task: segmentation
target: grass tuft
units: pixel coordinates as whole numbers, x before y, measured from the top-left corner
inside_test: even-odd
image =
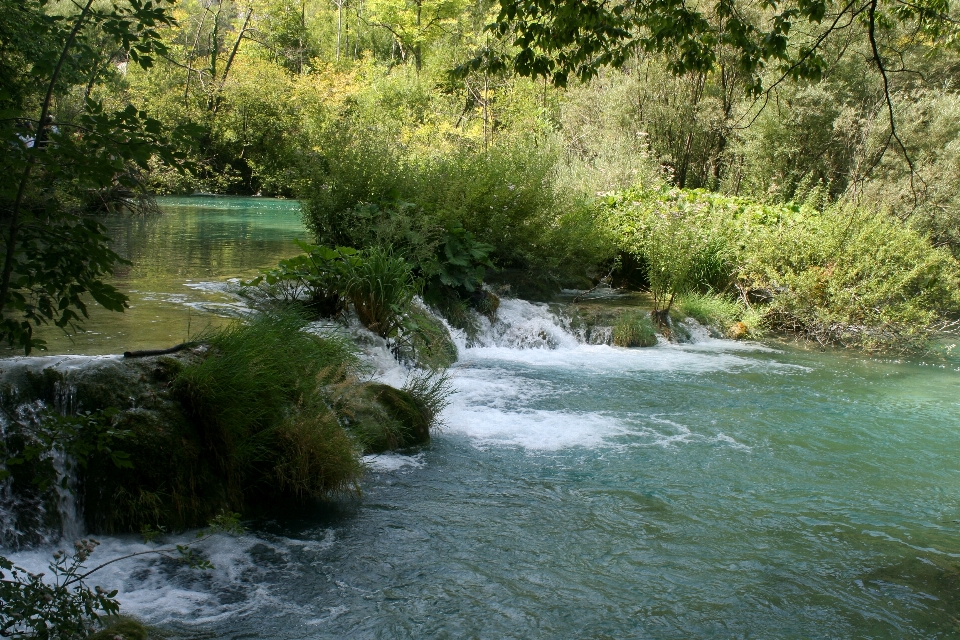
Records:
[[[613,329],[613,345],[623,347],[645,347],[657,345],[657,333],[649,314],[635,311],[626,311],[619,317]]]

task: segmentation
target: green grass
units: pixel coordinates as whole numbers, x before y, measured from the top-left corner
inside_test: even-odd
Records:
[[[182,404],[188,418],[200,433],[204,446],[220,472],[229,477],[232,500],[241,503],[253,492],[268,495],[294,494],[299,497],[320,497],[353,485],[360,474],[354,443],[341,432],[338,419],[325,398],[331,385],[351,385],[358,361],[350,343],[332,336],[320,337],[304,331],[306,320],[296,312],[286,310],[258,315],[245,323],[238,322],[202,337],[209,346],[209,354],[200,362],[185,367],[174,380],[173,391]]]
[[[691,317],[715,333],[724,336],[728,336],[735,332],[735,326],[740,322],[745,310],[743,305],[735,301],[716,295],[691,293],[680,298],[676,306],[678,314],[684,317]]]
[[[626,311],[619,317],[613,329],[613,345],[623,347],[645,347],[657,345],[657,333],[649,314],[637,311]]]

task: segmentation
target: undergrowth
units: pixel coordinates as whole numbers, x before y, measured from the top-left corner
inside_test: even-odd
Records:
[[[795,333],[823,345],[851,346],[870,351],[905,352],[924,351],[944,328],[955,325],[960,312],[960,265],[947,250],[933,246],[927,237],[878,213],[843,202],[819,208],[811,204],[772,204],[700,191],[665,189],[627,191],[606,197],[598,205],[598,222],[616,238],[621,248],[644,263],[660,307],[687,296],[686,313],[735,335],[756,332],[764,328]],[[691,296],[715,291],[719,296]],[[725,302],[726,296],[741,303]]]

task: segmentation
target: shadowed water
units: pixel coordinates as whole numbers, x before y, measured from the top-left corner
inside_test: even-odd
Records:
[[[200,573],[163,559],[140,559],[110,566],[96,583],[119,589],[124,610],[163,628],[171,638],[618,638],[781,637],[948,638],[960,635],[960,361],[900,361],[713,340],[632,350],[579,344],[539,306],[505,300],[499,326],[491,328],[452,370],[456,390],[443,431],[422,451],[371,457],[362,499],[309,507],[255,524],[240,538],[218,536],[205,544],[217,569]],[[144,547],[135,538],[107,538],[97,554],[102,560]],[[18,553],[17,560],[38,568],[49,549]],[[540,335],[542,348],[517,349]]]

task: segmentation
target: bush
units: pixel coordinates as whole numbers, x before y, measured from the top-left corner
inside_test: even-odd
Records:
[[[98,626],[102,617],[119,613],[119,604],[116,600],[117,591],[105,591],[99,587],[92,588],[83,582],[84,563],[99,543],[93,540],[76,541],[74,553],[56,552],[49,566],[53,582],[43,580],[43,574],[31,574],[0,555],[0,630],[0,636],[19,638],[46,638],[52,640],[71,640],[84,638]]]
[[[926,237],[879,214],[841,203],[822,212],[801,206],[785,209],[779,221],[744,220],[748,231],[740,252],[737,286],[757,298],[769,298],[766,316],[773,328],[792,331],[823,344],[860,347],[869,350],[915,351],[924,349],[942,321],[960,312],[960,266],[946,249],[932,247]]]
[[[147,632],[144,626],[127,618],[118,617],[120,606],[116,599],[117,590],[107,591],[98,586],[90,588],[88,578],[106,566],[136,556],[149,554],[184,562],[196,569],[214,569],[213,564],[194,546],[220,532],[239,534],[243,531],[238,514],[221,512],[193,541],[168,547],[158,547],[121,556],[93,567],[85,566],[86,562],[100,543],[92,539],[75,540],[72,552],[56,551],[48,564],[49,576],[45,581],[45,573],[32,574],[0,555],[0,628],[0,635],[20,639],[39,638],[47,640],[79,640],[83,638],[109,638],[123,637],[133,640],[147,638]],[[153,541],[161,532],[148,526],[141,529],[145,542]]]
[[[600,215],[603,223],[614,236],[622,249],[642,259],[654,302],[654,316],[662,326],[667,323],[667,316],[677,296],[699,288],[725,288],[731,271],[727,253],[727,244],[719,225],[722,220],[715,217],[710,201],[701,198],[701,192],[665,188],[656,190],[634,190],[608,196],[600,204]]]
[[[452,287],[460,298],[468,299],[490,269],[519,270],[556,292],[564,278],[583,277],[590,266],[609,257],[611,245],[597,241],[588,211],[555,185],[557,150],[545,141],[528,137],[508,138],[485,150],[464,143],[454,148],[420,154],[401,143],[398,137],[361,123],[347,123],[347,131],[337,131],[319,142],[323,154],[311,165],[312,179],[300,195],[307,225],[321,243],[360,247],[389,246],[409,259],[419,277],[427,280],[427,291]]]
[[[756,330],[762,325],[796,333],[819,342],[875,350],[922,351],[945,322],[960,313],[960,266],[947,250],[933,247],[925,236],[878,213],[841,202],[822,210],[813,206],[793,204],[775,205],[703,192],[675,190],[628,191],[603,200],[597,217],[617,238],[622,248],[648,263],[653,295],[669,307],[671,296],[697,288],[722,291],[732,288],[754,308],[739,319],[745,324],[734,333]],[[712,312],[727,315],[714,300]],[[689,304],[706,312],[703,300]]]
[[[314,317],[333,317],[343,311],[351,273],[361,259],[356,249],[345,247],[332,248],[307,244],[300,241],[294,241],[305,253],[279,262],[277,267],[264,272],[252,280],[242,284],[241,294],[259,306],[264,300],[289,304],[302,304]]]

